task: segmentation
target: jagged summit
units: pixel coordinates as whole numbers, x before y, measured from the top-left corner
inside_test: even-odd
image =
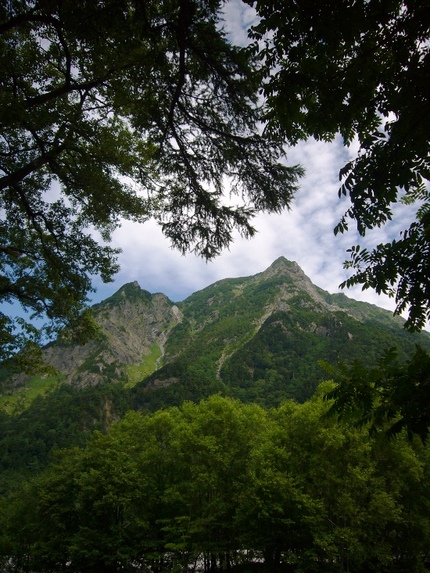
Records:
[[[262,273],[270,276],[279,275],[294,275],[304,277],[308,280],[310,280],[305,274],[304,272],[297,262],[289,260],[283,256],[280,256]]]
[[[158,293],[152,293],[149,291],[142,288],[137,281],[131,282],[123,285],[112,295],[106,299],[98,303],[93,306],[96,314],[101,310],[103,311],[107,306],[123,305],[135,302],[150,305],[156,300],[164,300],[169,305],[173,306],[174,304],[165,294],[157,292]]]
[[[126,284],[122,286],[119,290],[125,292],[139,292],[144,289],[142,289],[139,284],[138,281],[134,281]]]
[[[312,283],[298,264],[280,256],[264,271],[251,276],[220,280],[175,304],[162,293],[150,294],[135,281],[123,285],[114,295],[94,306],[94,314],[102,333],[101,338],[82,346],[67,347],[52,343],[46,350],[46,360],[62,373],[61,381],[80,387],[99,384],[106,381],[128,385],[138,384],[144,404],[154,395],[167,394],[193,400],[217,392],[225,392],[240,398],[274,404],[285,398],[307,399],[325,374],[318,365],[319,359],[334,363],[338,360],[365,359],[367,363],[375,362],[385,348],[401,345],[406,353],[417,343],[430,347],[428,332],[418,339],[405,332],[389,311],[336,294],[330,294]],[[28,378],[20,383],[22,388],[30,385]]]
[[[288,260],[285,256],[280,256],[271,264],[269,268],[280,269],[285,269],[291,272],[303,271],[297,262]]]
[[[119,288],[115,293],[100,303],[98,303],[95,307],[115,302],[121,300],[138,297],[148,298],[152,296],[150,292],[144,289],[142,289],[137,281],[126,283]]]

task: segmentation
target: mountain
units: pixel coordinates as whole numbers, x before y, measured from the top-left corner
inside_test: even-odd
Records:
[[[53,343],[45,348],[45,358],[61,372],[53,377],[3,376],[0,382],[0,496],[19,480],[26,479],[49,464],[57,450],[74,445],[83,445],[92,430],[106,431],[129,410],[153,411],[180,404],[186,400],[197,401],[216,393],[267,406],[275,406],[289,397],[304,403],[328,374],[318,365],[319,359],[331,363],[358,359],[370,366],[388,348],[396,346],[404,358],[411,354],[417,343],[430,350],[430,333],[410,334],[402,328],[403,321],[376,306],[351,300],[342,294],[330,294],[314,285],[297,264],[280,257],[264,272],[248,277],[221,280],[176,304],[160,293],[152,294],[133,283],[125,285],[114,295],[94,307],[94,315],[100,327],[100,337],[83,346],[67,346]]]
[[[3,381],[0,405],[10,409],[18,403],[28,406],[31,397],[65,384],[81,389],[108,383],[119,384],[129,391],[131,400],[135,407],[152,409],[178,403],[185,399],[195,400],[217,392],[268,405],[276,405],[286,397],[302,401],[310,397],[318,383],[327,376],[318,363],[320,359],[333,363],[355,359],[364,360],[367,364],[376,361],[384,350],[396,345],[404,357],[418,344],[430,349],[430,334],[411,335],[402,328],[403,320],[392,316],[390,312],[369,304],[355,301],[342,294],[330,294],[314,285],[297,264],[281,257],[263,272],[250,277],[221,280],[176,304],[160,293],[152,294],[142,289],[136,282],[125,285],[111,297],[94,306],[94,316],[102,331],[99,338],[83,346],[67,346],[53,343],[45,348],[45,359],[61,373],[56,378],[32,379],[22,375]]]
[[[280,257],[266,271],[250,277],[222,280],[194,294],[178,305],[183,315],[182,321],[172,330],[166,342],[162,366],[133,389],[139,407],[151,409],[218,392],[233,396],[245,401],[254,401],[267,405],[276,405],[287,397],[302,402],[309,398],[320,381],[328,376],[318,364],[320,359],[333,363],[358,359],[368,364],[376,361],[385,349],[396,346],[404,358],[412,351],[416,342],[430,349],[430,334],[412,335],[403,329],[403,320],[394,318],[390,312],[369,304],[354,301],[341,294],[332,295],[315,286],[296,263]]]
[[[64,346],[53,344],[46,349],[46,360],[65,376],[65,382],[82,387],[112,380],[126,382],[138,376],[143,377],[147,372],[148,364],[151,363],[150,371],[157,367],[157,361],[163,354],[166,341],[172,328],[182,320],[182,315],[177,306],[161,293],[153,294],[140,288],[137,282],[124,285],[111,297],[93,307],[95,319],[101,329],[101,337],[83,346]]]

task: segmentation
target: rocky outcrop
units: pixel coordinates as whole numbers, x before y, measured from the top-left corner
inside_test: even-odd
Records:
[[[54,367],[60,374],[64,382],[83,387],[109,381],[127,381],[127,366],[140,363],[152,352],[155,344],[162,355],[165,342],[170,330],[182,320],[182,312],[163,293],[152,294],[140,288],[137,281],[124,286],[110,298],[95,306],[94,311],[95,320],[101,328],[100,338],[81,346],[68,346],[57,344],[52,344],[46,348],[44,354],[46,362]],[[26,378],[20,377],[15,383],[22,383]]]
[[[152,294],[142,289],[136,282],[125,285],[111,297],[93,307],[95,320],[100,327],[101,337],[82,346],[52,344],[45,349],[45,360],[60,372],[60,381],[81,388],[109,381],[139,386],[147,401],[151,393],[164,393],[170,385],[172,394],[182,392],[185,400],[205,391],[233,391],[236,386],[249,393],[255,384],[255,397],[265,400],[268,395],[293,397],[301,400],[309,396],[323,373],[317,361],[358,360],[375,361],[383,348],[400,345],[406,354],[417,340],[405,332],[389,312],[372,305],[351,300],[340,294],[330,294],[313,284],[296,262],[280,257],[265,271],[249,277],[221,280],[195,293],[176,305],[161,293]],[[13,380],[15,388],[7,387],[10,392],[32,385],[28,378],[21,376]],[[419,343],[430,348],[428,333],[423,333]]]

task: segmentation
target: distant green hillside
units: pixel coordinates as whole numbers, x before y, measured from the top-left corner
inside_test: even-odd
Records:
[[[132,283],[123,287],[113,296],[95,307],[95,316],[101,327],[101,338],[81,347],[52,344],[46,349],[46,359],[61,372],[55,378],[3,377],[0,399],[0,474],[5,484],[18,475],[23,476],[45,466],[56,448],[84,442],[93,429],[106,430],[130,409],[151,411],[182,404],[186,399],[196,402],[216,393],[267,406],[276,406],[289,397],[301,403],[310,398],[319,382],[328,377],[318,364],[319,359],[331,363],[358,359],[371,366],[387,348],[396,346],[404,359],[413,352],[416,343],[430,350],[430,333],[410,334],[404,330],[400,319],[394,319],[388,311],[338,295],[332,295],[313,285],[297,264],[280,257],[265,271],[254,276],[222,280],[175,304],[162,294],[151,294]]]
[[[179,403],[184,399],[195,399],[219,391],[242,400],[275,406],[287,397],[302,402],[311,396],[319,382],[327,376],[317,363],[320,359],[333,363],[355,359],[370,363],[375,362],[385,349],[395,346],[399,348],[399,355],[406,358],[418,343],[430,349],[430,337],[429,333],[411,334],[402,328],[403,321],[392,316],[390,312],[372,305],[352,300],[341,294],[332,295],[315,286],[295,263],[280,258],[264,272],[252,277],[222,280],[192,295],[179,305],[184,318],[171,332],[165,347],[164,366],[134,388],[138,407],[156,409],[165,403],[171,405]]]

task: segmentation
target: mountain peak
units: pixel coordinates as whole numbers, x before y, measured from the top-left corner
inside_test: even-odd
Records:
[[[136,281],[132,281],[134,282],[127,283],[122,286],[117,292],[133,293],[138,292],[142,290],[138,282]]]
[[[134,282],[127,283],[120,287],[121,288],[108,298],[94,306],[95,308],[104,307],[102,306],[121,304],[125,301],[145,301],[148,303],[150,302],[153,296],[149,291],[142,289],[137,281],[132,281]]]
[[[283,276],[292,276],[295,280],[303,278],[303,279],[307,278],[304,272],[298,264],[297,262],[288,260],[283,255],[274,261],[262,274],[264,277]]]
[[[301,268],[297,262],[288,260],[284,256],[280,256],[270,265],[269,269],[278,270],[286,270],[294,273],[299,272],[303,272]]]

